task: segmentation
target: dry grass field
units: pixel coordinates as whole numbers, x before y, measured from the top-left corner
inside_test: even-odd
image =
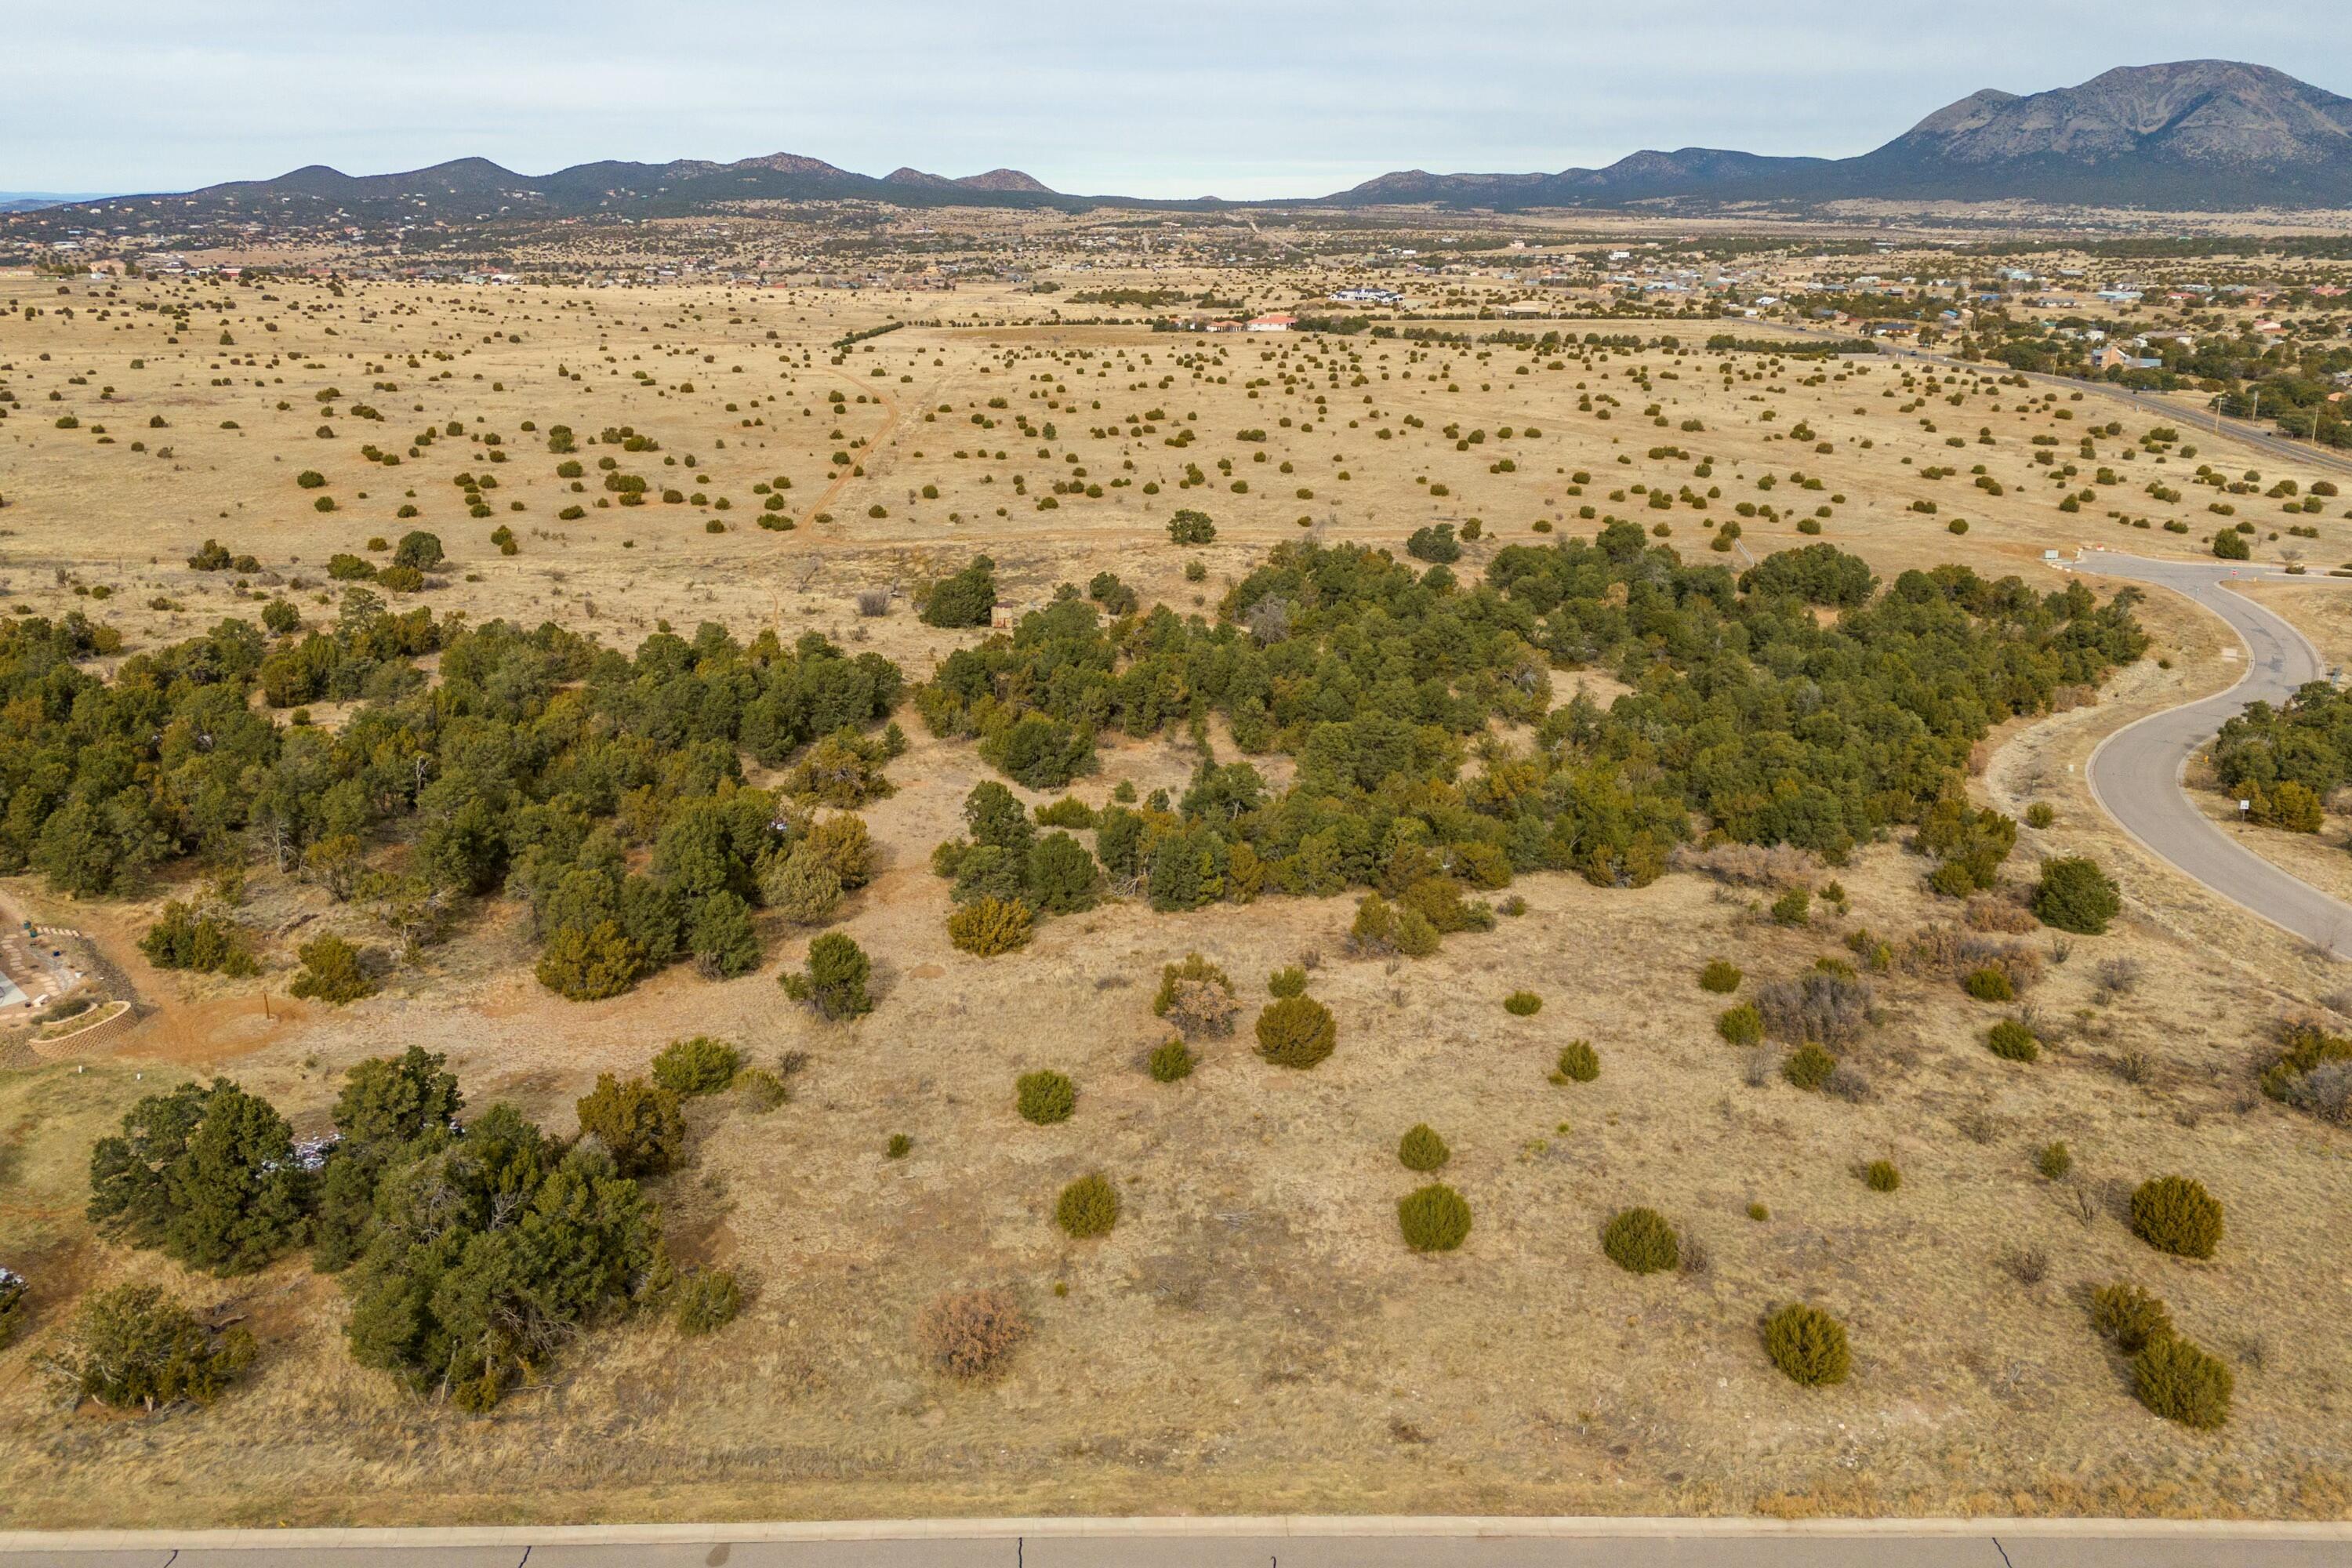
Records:
[[[883,867],[839,922],[877,959],[874,1014],[824,1025],[778,990],[807,939],[776,925],[756,973],[719,983],[677,967],[613,1000],[569,1004],[537,984],[520,910],[492,900],[378,994],[342,1009],[286,1000],[294,941],[355,917],[305,883],[257,868],[242,919],[268,937],[258,980],[157,973],[134,944],[164,900],[70,902],[16,878],[0,893],[23,917],[78,929],[148,1013],[96,1057],[0,1069],[0,1259],[37,1280],[29,1332],[0,1360],[0,1523],[18,1526],[1139,1511],[2092,1513],[2342,1518],[2352,1511],[2347,1133],[2263,1098],[2252,1080],[2273,1021],[2338,992],[2341,967],[2149,860],[2089,800],[2080,766],[2101,734],[2235,677],[2215,622],[2162,598],[2142,607],[2156,646],[2093,702],[1992,736],[1970,788],[1984,805],[2055,813],[2020,835],[2013,879],[2047,854],[2094,854],[2123,884],[2125,916],[2099,938],[2031,931],[2043,1057],[2022,1065],[1984,1048],[1996,1009],[1927,973],[1872,975],[1879,1020],[1847,1059],[1868,1081],[1853,1101],[1800,1091],[1716,1036],[1717,1010],[1872,931],[1895,942],[1953,911],[1895,843],[1833,869],[1849,906],[1779,925],[1762,892],[1680,870],[1638,890],[1522,876],[1526,912],[1415,962],[1346,955],[1353,899],[1278,899],[1171,916],[1130,900],[1045,923],[1028,949],[984,961],[952,949],[929,856],[988,766],[908,715],[895,795],[865,807]],[[2054,587],[2045,549],[2191,552],[2214,521],[2185,479],[2200,462],[2312,481],[2187,429],[2158,457],[2142,415],[1980,374],[1860,361],[1684,352],[1017,324],[1028,297],[701,289],[509,289],[278,280],[20,287],[0,333],[0,611],[88,612],[142,648],[191,636],[282,588],[312,622],[332,619],[329,558],[428,528],[450,559],[393,606],[562,625],[628,648],[660,626],[823,633],[921,678],[982,634],[919,625],[905,594],[984,551],[1016,605],[1111,569],[1150,601],[1205,614],[1271,545],[1308,534],[1394,548],[1431,521],[1482,521],[1456,570],[1468,579],[1496,546],[1594,531],[1583,507],[1655,523],[1689,557],[1737,517],[1735,563],[1818,535],[1894,574],[1952,560]],[[193,1075],[230,1074],[318,1131],[350,1065],[415,1044],[446,1054],[476,1106],[504,1098],[562,1132],[589,1086],[697,1033],[793,1068],[789,1102],[758,1114],[730,1095],[691,1102],[688,1162],[653,1185],[677,1257],[737,1268],[751,1290],[740,1319],[700,1340],[654,1319],[588,1335],[487,1417],[414,1397],[344,1352],[344,1293],[301,1259],[221,1280],[100,1240],[84,1219],[89,1144],[137,1097]],[[253,1374],[215,1405],[132,1418],[63,1409],[37,1364],[88,1289],[149,1279],[243,1319],[262,1347]],[[2231,1424],[2204,1434],[2154,1418],[2086,1315],[2088,1285],[2136,1279],[2237,1372]],[[1037,1325],[1002,1379],[968,1386],[926,1365],[910,1325],[942,1290],[1005,1288]],[[1147,1075],[1159,968],[1192,950],[1234,977],[1245,1023],[1179,1084]],[[1423,1258],[1398,1240],[1399,1135],[1422,1121],[1444,1134],[1475,1225],[1460,1251]],[[1310,1074],[1267,1067],[1246,1043],[1269,972],[1300,961],[1339,1022],[1338,1052]],[[2158,1255],[2123,1223],[2131,1188],[2170,1171],[2199,1176],[2228,1206],[2228,1239],[2207,1263]],[[1759,1317],[1792,1300],[1833,1310],[1853,1333],[1853,1376],[1832,1389],[1790,1384],[1759,1350]],[[604,506],[592,445],[577,492],[545,447],[551,426],[641,432],[647,505]],[[1601,1256],[1598,1227],[1635,1203],[1663,1211],[1701,1254],[1680,1272],[1637,1278]],[[1175,738],[1108,741],[1078,797],[1183,786],[1196,757]],[[1063,1183],[1099,1170],[1126,1204],[1110,1237],[1071,1242],[1051,1218]],[[1014,1077],[1043,1067],[1076,1080],[1076,1115],[1041,1128],[1013,1113]],[[2295,588],[2277,600],[2326,648],[2352,646],[2352,602]],[[1552,1082],[1554,1058],[1577,1037],[1599,1051],[1594,1082]],[[1710,996],[1695,977],[1715,957],[1747,971],[1742,996]],[[2352,522],[2326,517],[2313,563],[2352,558]],[[1177,507],[1215,518],[1213,544],[1168,542]],[[2063,1181],[2037,1174],[2034,1151],[2061,1139],[2074,1156]],[[2290,850],[2352,892],[2340,848]],[[191,570],[207,538],[259,569]],[[856,593],[896,585],[888,615],[860,617]],[[473,518],[453,478],[496,474]],[[895,315],[943,321],[834,345]],[[1894,1193],[1860,1179],[1876,1159],[1901,1169]]]

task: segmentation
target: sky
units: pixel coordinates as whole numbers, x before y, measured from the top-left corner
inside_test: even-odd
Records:
[[[730,159],[791,151],[877,176],[903,163],[952,176],[1012,165],[1070,193],[1246,198],[1321,195],[1394,169],[1521,172],[1601,165],[1642,147],[1715,146],[1773,154],[1854,155],[1892,138],[1936,109],[1984,86],[2026,93],[2079,82],[2113,67],[2215,56],[2270,65],[2352,96],[2352,9],[2338,0],[2079,0],[2053,17],[2030,7],[1953,5],[1949,0],[1766,0],[1668,7],[1571,0],[1190,0],[1180,5],[992,0],[75,0],[27,7],[7,25],[9,63],[0,73],[0,192],[140,193],[274,175],[315,162],[365,174],[479,155],[530,175],[591,160]]]

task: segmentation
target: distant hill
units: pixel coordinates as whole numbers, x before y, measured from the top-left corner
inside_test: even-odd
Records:
[[[871,201],[914,207],[961,205],[1083,209],[1105,205],[1201,211],[1239,206],[1429,205],[1494,209],[1759,203],[1798,207],[1846,199],[2021,201],[2168,210],[2233,210],[2262,206],[2352,207],[2352,100],[2256,65],[2205,60],[2114,69],[2079,86],[2022,96],[1988,88],[1948,106],[1870,153],[1837,160],[1701,148],[1638,152],[1604,168],[1528,174],[1391,173],[1324,197],[1244,204],[1069,195],[1005,167],[956,179],[903,166],[878,179],[782,152],[733,162],[590,163],[532,177],[475,157],[403,173],[354,176],[316,164],[268,180],[218,184],[163,199],[191,220],[272,217],[373,225],[615,215],[637,217],[709,215],[739,202]]]
[[[47,208],[104,199],[103,194],[95,193],[58,193],[0,191],[0,214],[31,212]]]
[[[660,164],[611,161],[577,164],[543,176],[524,175],[481,158],[460,159],[408,172],[354,176],[323,165],[310,165],[268,180],[226,183],[166,196],[192,218],[272,215],[315,221],[338,211],[362,224],[399,219],[453,222],[520,216],[569,217],[607,211],[636,217],[703,214],[730,202],[862,199],[907,205],[974,205],[1084,208],[1089,199],[1062,195],[1026,174],[1003,168],[956,181],[904,167],[879,180],[806,156],[781,153],[726,163],[683,159]]]
[[[2352,101],[2263,66],[2203,60],[2114,69],[2079,86],[2024,96],[1987,89],[1947,107],[1872,153],[1844,160],[1764,156],[1705,149],[1638,153],[1601,170],[1571,169],[1550,174],[1387,174],[1324,199],[1346,206],[1420,201],[1483,207],[1599,206],[1671,200],[1811,204],[1841,199],[2014,200],[2176,210],[2352,205]]]

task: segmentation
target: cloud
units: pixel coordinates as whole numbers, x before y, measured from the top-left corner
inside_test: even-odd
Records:
[[[903,163],[951,174],[1013,163],[1065,190],[1172,195],[1318,194],[1392,168],[1528,170],[1603,163],[1642,146],[1713,145],[1778,153],[1854,154],[1887,139],[1936,108],[1983,85],[2030,91],[2083,79],[2114,65],[2222,53],[2280,64],[2325,86],[2352,79],[2352,30],[2319,16],[2231,13],[2224,29],[2205,0],[2084,0],[2061,29],[2019,47],[2032,18],[1956,11],[1944,0],[1778,0],[1675,16],[1580,1],[1491,0],[1473,9],[1388,0],[1205,0],[1182,7],[873,0],[860,5],[678,0],[656,8],[608,0],[522,0],[499,6],[431,0],[362,9],[278,0],[224,0],[194,14],[179,0],[83,0],[17,19],[9,90],[0,100],[0,187],[145,190],[274,174],[313,161],[369,173],[478,154],[532,174],[590,159],[728,158],[791,150],[877,174]]]

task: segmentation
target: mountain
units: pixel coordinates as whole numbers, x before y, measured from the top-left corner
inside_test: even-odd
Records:
[[[272,220],[339,226],[457,225],[501,219],[721,216],[738,204],[857,200],[915,207],[965,205],[1082,210],[1101,205],[1205,212],[1242,205],[1274,207],[1426,205],[1495,209],[1755,204],[1803,207],[1838,200],[2004,200],[2170,210],[2352,206],[2352,101],[2267,68],[2215,59],[2113,69],[2082,85],[2022,96],[1988,88],[1938,110],[1876,150],[1848,159],[1773,156],[1709,148],[1637,152],[1603,168],[1528,174],[1391,173],[1323,198],[1244,204],[1064,195],[1021,171],[1001,168],[956,179],[903,166],[878,179],[805,156],[782,153],[731,162],[589,163],[531,177],[473,157],[402,173],[354,176],[318,164],[269,180],[229,183],[176,195],[140,197],[192,222]],[[44,205],[13,218],[13,233],[79,220],[75,205]]]
[[[904,167],[879,180],[807,156],[781,153],[725,163],[683,159],[659,164],[606,161],[573,165],[542,176],[523,175],[488,160],[469,157],[401,173],[354,176],[324,165],[309,165],[268,180],[226,183],[175,195],[134,199],[167,203],[191,219],[271,216],[306,222],[345,217],[353,223],[460,222],[506,216],[560,218],[607,212],[635,217],[707,215],[734,202],[862,199],[907,205],[1051,206],[1075,210],[1092,205],[1087,199],[1062,195],[1026,174],[1003,168],[954,181]]]
[[[964,190],[1001,194],[1054,195],[1051,189],[1023,171],[1000,167],[979,174],[958,179],[952,183]]]
[[[1000,167],[980,174],[952,179],[903,166],[882,177],[885,184],[909,185],[929,190],[1032,195],[1053,197],[1059,194],[1022,171]]]
[[[2113,69],[2080,86],[2021,96],[1990,89],[1962,98],[1870,153],[1844,160],[1760,156],[1701,149],[1639,153],[1601,170],[1570,169],[1551,174],[1387,174],[1324,199],[1340,206],[1423,201],[1463,206],[1587,206],[1668,200],[1815,203],[1839,199],[1991,200],[2184,209],[2352,205],[2352,101],[2268,68],[2229,61],[2203,60]]]
[[[91,202],[105,199],[101,195],[88,193],[0,192],[0,215],[36,211],[50,207]]]

